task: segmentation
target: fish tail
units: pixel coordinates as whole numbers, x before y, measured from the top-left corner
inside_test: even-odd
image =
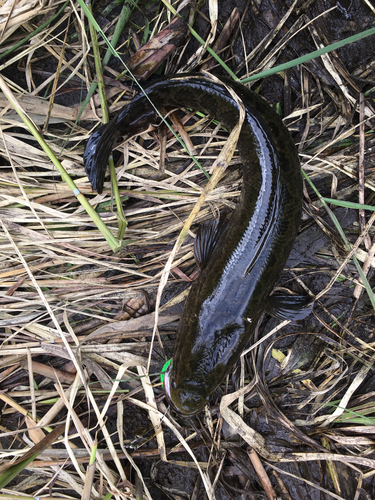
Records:
[[[116,129],[115,120],[101,127],[90,137],[83,156],[86,174],[87,174],[93,189],[97,191],[100,195],[102,193],[107,166],[109,157],[113,148],[113,144],[117,141],[119,135]]]

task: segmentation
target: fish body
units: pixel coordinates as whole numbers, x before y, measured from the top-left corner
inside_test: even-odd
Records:
[[[232,87],[242,100],[246,114],[237,145],[242,162],[243,182],[240,198],[232,215],[206,258],[199,277],[191,287],[178,328],[172,363],[166,373],[164,383],[167,396],[173,407],[185,416],[191,416],[203,409],[213,392],[233,367],[253,335],[257,323],[266,306],[268,297],[288,257],[299,226],[302,206],[302,180],[300,166],[295,146],[281,119],[264,100],[240,84],[224,79],[226,85]],[[208,114],[231,130],[238,121],[239,115],[238,106],[225,86],[201,75],[192,74],[164,78],[147,87],[145,92],[156,107],[174,106],[200,110]],[[100,160],[106,165],[114,141],[120,137],[130,138],[158,121],[156,113],[145,96],[141,94],[128,105],[108,124],[93,135],[85,154],[87,173],[98,174]],[[94,188],[100,192],[102,184]]]

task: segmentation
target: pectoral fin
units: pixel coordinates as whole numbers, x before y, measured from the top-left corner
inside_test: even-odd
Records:
[[[303,319],[309,315],[313,308],[314,304],[309,296],[290,295],[284,296],[276,295],[272,295],[268,298],[266,312],[272,316],[284,320],[292,320],[294,321]]]
[[[201,270],[205,267],[211,256],[226,227],[227,218],[222,218],[218,219],[212,219],[204,223],[199,227],[194,244],[194,254],[196,262]]]

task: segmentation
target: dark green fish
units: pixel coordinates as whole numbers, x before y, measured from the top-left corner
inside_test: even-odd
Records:
[[[224,79],[225,84],[233,88],[244,104],[246,115],[237,146],[242,160],[243,172],[243,185],[239,202],[228,222],[211,222],[203,226],[196,239],[195,253],[202,272],[192,286],[179,325],[172,363],[166,373],[164,383],[167,397],[174,408],[187,417],[200,411],[209,401],[210,396],[233,367],[251,338],[260,317],[267,307],[269,296],[289,254],[299,226],[302,206],[302,180],[299,161],[295,146],[281,119],[264,100],[240,84]],[[201,75],[186,75],[182,74],[161,79],[147,87],[144,94],[140,94],[120,111],[114,119],[95,133],[90,139],[84,154],[86,171],[94,189],[101,193],[108,159],[114,143],[121,137],[127,139],[146,130],[150,124],[157,124],[159,119],[149,100],[158,108],[173,106],[200,110],[218,120],[229,130],[238,122],[239,114],[237,105],[225,86]],[[280,317],[299,318],[307,315],[312,307],[306,299],[280,298],[272,297],[270,309]]]

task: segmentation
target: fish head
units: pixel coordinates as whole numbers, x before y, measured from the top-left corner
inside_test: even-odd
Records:
[[[167,399],[173,409],[180,414],[187,417],[192,416],[202,411],[209,402],[212,394],[228,373],[239,357],[244,346],[240,339],[244,331],[244,325],[233,321],[221,324],[219,329],[215,320],[210,323],[205,325],[204,335],[194,336],[194,343],[190,344],[185,342],[176,349],[171,363],[165,373],[164,386]],[[190,338],[188,333],[182,337],[185,341]]]
[[[209,402],[209,395],[205,394],[204,388],[193,379],[189,380],[185,379],[183,386],[179,386],[177,383],[173,373],[173,360],[165,373],[164,382],[164,388],[167,400],[173,409],[182,416],[187,417],[191,417],[203,410],[203,409]]]

